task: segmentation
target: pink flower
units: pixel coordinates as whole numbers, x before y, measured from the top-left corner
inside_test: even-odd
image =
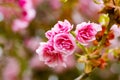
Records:
[[[45,63],[46,64],[51,67],[55,67],[61,65],[62,66],[66,66],[65,61],[64,55],[60,52],[55,50],[53,47],[54,46],[49,45],[49,43],[42,43],[44,42],[40,43],[40,45],[36,51],[39,56],[40,61],[44,61]]]
[[[64,20],[64,22],[60,21],[57,22],[59,23],[55,24],[55,26],[53,28],[45,33],[46,37],[49,39],[47,43],[40,43],[40,47],[35,51],[39,54],[40,57],[40,60],[46,62],[44,63],[51,67],[57,67],[55,66],[61,65],[65,67],[67,65],[65,64],[66,58],[67,56],[72,54],[75,50],[76,46],[75,44],[75,40],[73,36],[69,33],[73,27],[67,20]]]
[[[72,54],[75,50],[76,46],[74,37],[70,34],[66,33],[60,33],[56,35],[55,34],[53,42],[55,50],[65,53],[67,55],[68,55]]]
[[[76,38],[78,41],[79,42],[84,45],[88,45],[89,43],[90,42],[94,40],[95,40],[95,36],[97,32],[102,30],[101,26],[97,24],[93,23],[88,23],[84,22],[82,23],[77,25],[75,32],[76,36]]]
[[[52,28],[52,32],[53,31],[57,33],[69,32],[70,31],[73,29],[73,25],[71,25],[69,21],[65,20],[63,21],[65,22],[59,21],[58,22],[58,23],[54,25],[54,28]]]
[[[58,21],[58,23],[54,25],[54,27],[50,30],[45,33],[46,37],[50,40],[54,38],[53,37],[57,34],[62,33],[68,33],[73,29],[73,25],[72,25],[68,22],[70,21],[64,20],[64,22],[60,21]]]
[[[51,30],[48,30],[45,34],[45,35],[49,40],[53,39],[53,38],[55,34],[55,32]]]

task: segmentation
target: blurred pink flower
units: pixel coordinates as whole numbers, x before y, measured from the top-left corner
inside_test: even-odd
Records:
[[[36,37],[34,38],[29,38],[25,39],[24,44],[25,42],[26,47],[32,50],[33,51],[34,51],[38,48],[39,44],[40,41],[41,43],[42,39]],[[32,46],[31,47],[31,45],[32,45]]]
[[[70,55],[73,54],[74,50],[75,52],[76,46],[75,39],[74,38],[71,34],[65,33],[60,33],[56,35],[55,35],[53,39],[53,42],[55,50],[65,53],[66,55]]]
[[[15,19],[12,26],[13,31],[16,32],[26,28],[29,24],[27,21],[19,19]]]
[[[41,70],[47,68],[47,66],[43,63],[45,62],[40,61],[37,55],[34,55],[31,59],[29,63],[30,67],[34,69]]]
[[[33,0],[19,0],[19,2],[18,2],[22,12],[21,13],[21,17],[17,19],[14,20],[13,25],[13,29],[12,27],[13,31],[16,31],[14,32],[22,30],[26,28],[27,28],[31,20],[35,17],[36,13],[36,12],[33,6],[32,1]]]
[[[17,63],[16,59],[12,58],[7,58],[7,63],[3,71],[3,80],[18,80],[18,77],[20,70],[18,62]]]
[[[59,9],[61,6],[60,0],[49,0],[50,4],[53,9]]]
[[[97,4],[94,2],[92,1],[94,0],[79,0],[78,7],[80,11],[81,14],[82,12],[82,14],[90,19],[97,20],[99,16],[98,12],[102,9],[103,5],[104,4]],[[101,1],[100,0],[100,2],[101,2]]]
[[[32,2],[34,6],[35,7],[41,4],[44,0],[32,0]]]
[[[61,52],[57,51],[53,48],[54,47],[48,44],[50,43],[47,43],[41,42],[40,45],[36,51],[36,52],[39,56],[40,61],[44,61],[45,63],[46,64],[50,67],[55,67],[60,65],[66,67],[65,61],[65,57],[64,56]]]
[[[21,8],[25,10],[33,8],[32,0],[19,0],[18,2]]]
[[[113,25],[111,28],[112,31],[113,29],[115,38],[112,40],[110,40],[111,46],[109,47],[113,48],[117,48],[120,47],[120,29],[117,25]]]
[[[26,11],[24,10],[23,9],[22,16],[21,18],[27,22],[28,22],[35,18],[36,14],[36,11],[33,9],[27,9]]]
[[[34,8],[33,1],[31,0],[17,0],[19,1],[13,0],[7,0],[0,2],[3,4],[9,4],[13,5],[8,7],[2,6],[0,6],[0,11],[4,16],[4,18],[8,18],[7,19],[13,16],[15,16],[13,20],[13,22],[12,27],[13,31],[16,31],[14,32],[22,30],[28,27],[28,26],[32,19],[33,20],[35,18],[36,12]],[[15,7],[12,7],[13,6]]]
[[[19,14],[19,9],[17,8],[19,6],[16,4],[16,2],[13,2],[13,3],[15,3],[15,7],[14,8],[13,7],[5,7],[5,6],[2,6],[0,5],[0,12],[3,16],[4,17],[4,20],[9,20],[9,19],[13,18],[14,15],[15,17],[21,15]],[[3,3],[1,2],[1,4],[7,4],[7,3]],[[12,2],[11,2],[12,3]]]
[[[2,13],[4,17],[4,19],[8,20],[9,19],[12,17],[12,19],[14,15],[15,17],[19,15],[19,10],[20,12],[19,7],[16,0],[0,0],[0,3],[3,5],[0,5],[0,13]],[[9,6],[4,6],[7,5]]]
[[[16,1],[17,0],[0,0],[0,2],[4,2],[8,3],[8,2],[12,3]]]
[[[97,32],[102,30],[101,25],[94,23],[89,23],[91,22],[85,23],[87,22],[82,22],[82,23],[77,25],[75,32],[76,36],[76,38],[78,41],[79,42],[84,45],[88,45],[89,43],[90,42],[94,40],[95,40],[95,36]]]

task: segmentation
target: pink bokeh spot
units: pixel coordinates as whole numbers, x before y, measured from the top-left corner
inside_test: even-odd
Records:
[[[22,8],[26,3],[26,1],[24,0],[19,0],[19,4]]]
[[[12,27],[13,31],[16,32],[24,29],[27,28],[28,24],[29,26],[29,23],[21,19],[17,19],[15,20],[14,21]]]
[[[60,8],[61,6],[60,0],[48,0],[50,1],[50,5],[54,10],[55,8],[55,10]]]
[[[7,64],[4,68],[3,73],[2,71],[3,79],[1,80],[17,80],[18,78],[18,74],[19,76],[20,69],[18,61],[14,58],[10,57],[8,57],[7,60]]]
[[[22,13],[22,18],[21,16],[22,19],[27,21],[28,23],[35,18],[36,14],[36,11],[33,9],[29,9],[27,10],[23,10]]]

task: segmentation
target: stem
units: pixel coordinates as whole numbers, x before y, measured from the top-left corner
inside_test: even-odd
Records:
[[[88,76],[88,74],[84,73],[83,72],[80,76],[73,80],[83,80],[87,78]]]
[[[104,34],[102,38],[102,39],[98,45],[97,49],[100,49],[105,42],[108,34],[110,30],[110,29],[112,26],[113,25],[112,18],[110,18],[110,21],[107,27],[107,29]]]
[[[74,31],[69,32],[75,37],[76,36]]]
[[[82,56],[78,53],[75,53],[76,56],[80,57]]]
[[[78,42],[76,42],[76,43],[78,47],[83,49],[87,55],[89,53],[88,50],[88,49]]]

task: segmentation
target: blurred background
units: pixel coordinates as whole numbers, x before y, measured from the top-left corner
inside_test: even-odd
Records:
[[[98,14],[101,9],[102,9],[103,5],[104,4],[96,4],[91,0],[0,0],[0,80],[73,80],[76,78],[83,72],[84,66],[83,64],[77,63],[76,57],[74,56],[70,56],[66,62],[68,67],[67,68],[61,67],[54,68],[50,68],[38,59],[38,57],[35,51],[39,45],[40,41],[47,41],[47,40],[44,33],[48,30],[52,28],[59,20],[64,21],[62,20],[66,19],[71,22],[74,26],[75,28],[75,25],[84,21],[88,22],[89,21],[98,22],[99,14]],[[112,60],[113,61],[109,62],[107,68],[102,70],[97,68],[94,70],[86,80],[120,80],[120,66],[119,62],[116,62],[116,60]],[[80,52],[80,49],[75,51]],[[111,59],[112,59],[111,55],[110,54]]]

